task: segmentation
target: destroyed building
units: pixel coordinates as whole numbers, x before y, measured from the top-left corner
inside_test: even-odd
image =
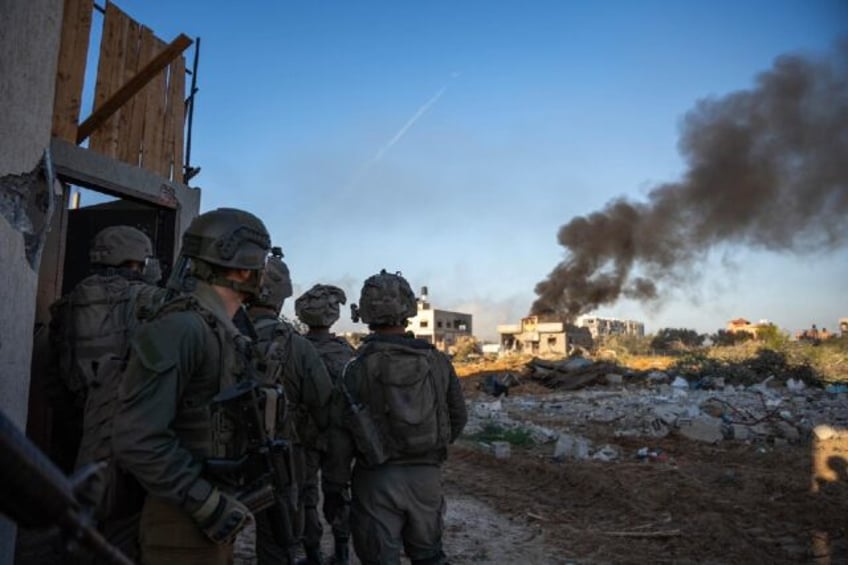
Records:
[[[536,355],[554,355],[563,356],[572,353],[577,347],[589,349],[593,346],[593,341],[590,331],[584,327],[580,327],[561,321],[548,321],[540,320],[538,316],[529,316],[521,319],[519,324],[498,325],[497,330],[500,337],[501,351],[505,353],[524,353]]]
[[[432,344],[441,351],[448,352],[457,342],[460,337],[472,337],[472,315],[470,314],[433,308],[429,300],[427,287],[423,286],[417,301],[417,312],[416,316],[408,320],[407,330],[413,333],[416,338],[425,340]]]
[[[577,326],[587,328],[591,334],[592,338],[596,340],[600,338],[625,335],[629,336],[644,337],[645,333],[644,323],[632,320],[622,320],[614,318],[607,318],[595,316],[581,316],[576,319]]]

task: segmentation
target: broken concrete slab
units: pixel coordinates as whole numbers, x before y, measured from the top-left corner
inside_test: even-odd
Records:
[[[705,414],[702,414],[694,418],[678,419],[678,430],[681,435],[689,439],[709,443],[717,443],[723,439],[722,424],[721,420]]]

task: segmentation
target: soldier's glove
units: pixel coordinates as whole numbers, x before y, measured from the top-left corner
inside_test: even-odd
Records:
[[[253,522],[253,517],[248,508],[234,497],[221,491],[216,487],[211,487],[211,491],[208,496],[199,507],[192,511],[191,516],[205,534],[214,542],[220,544],[232,543],[239,531],[249,524]]]

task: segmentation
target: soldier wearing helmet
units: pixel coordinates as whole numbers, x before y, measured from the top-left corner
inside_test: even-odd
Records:
[[[426,341],[415,338],[405,330],[408,319],[416,314],[417,304],[409,283],[399,274],[383,271],[365,280],[358,307],[352,306],[353,320],[368,323],[371,334],[365,338],[346,369],[339,385],[342,400],[335,419],[340,425],[331,427],[327,464],[324,468],[325,506],[338,507],[343,504],[342,493],[349,480],[352,488],[351,525],[356,554],[363,563],[399,563],[402,548],[413,565],[447,563],[442,547],[442,527],[445,508],[440,467],[447,456],[447,446],[459,436],[467,420],[466,408],[457,376],[448,358]]]
[[[260,218],[242,210],[222,208],[196,216],[183,236],[180,262],[193,283],[190,291],[165,304],[133,337],[130,356],[119,390],[120,407],[114,422],[113,446],[120,465],[135,476],[147,492],[140,523],[141,561],[146,564],[225,564],[232,561],[232,539],[253,518],[248,509],[235,497],[232,485],[208,474],[204,462],[210,458],[236,459],[244,453],[240,423],[214,405],[212,400],[219,392],[250,377],[249,343],[231,321],[246,300],[259,296],[261,275],[271,243],[268,233]]]
[[[285,422],[283,428],[278,430],[278,435],[294,444],[294,457],[298,467],[300,495],[298,499],[299,512],[295,520],[296,526],[292,543],[285,548],[273,538],[268,517],[261,514],[257,517],[257,553],[259,565],[293,564],[298,540],[302,537],[306,556],[306,563],[324,565],[320,544],[320,533],[314,538],[314,526],[308,525],[318,518],[316,509],[318,501],[317,484],[314,476],[311,484],[308,476],[304,479],[304,467],[311,454],[323,451],[325,442],[324,433],[329,423],[329,406],[333,385],[322,360],[312,343],[295,331],[291,325],[280,320],[280,313],[285,299],[292,295],[292,286],[288,268],[279,249],[275,248],[274,252],[268,260],[263,273],[259,298],[252,304],[248,312],[256,332],[256,343],[264,358],[265,374],[282,384],[292,410],[293,421]]]
[[[66,471],[97,461],[111,462],[112,417],[117,403],[118,380],[129,352],[129,338],[137,328],[164,300],[165,290],[155,286],[146,267],[154,264],[151,241],[145,233],[135,227],[120,225],[105,228],[96,234],[90,246],[91,273],[70,292],[52,305],[49,332],[49,358],[46,374],[46,388],[53,405],[56,443],[68,449],[57,458]],[[100,514],[107,537],[120,538],[121,518],[135,514],[129,484],[110,462]],[[130,545],[121,546],[129,554],[134,553]]]
[[[330,332],[330,327],[340,318],[340,305],[346,304],[346,295],[342,289],[331,285],[317,284],[295,300],[295,312],[299,320],[307,325],[309,329],[305,336],[316,348],[334,383],[340,379],[345,366],[354,357],[354,350],[346,340]],[[324,458],[321,450],[306,450],[306,474],[304,482],[303,495],[305,508],[304,543],[306,547],[317,546],[322,538],[323,530],[317,508],[319,498],[318,485],[318,472]],[[332,528],[334,540],[334,555],[332,563],[339,565],[349,564],[349,540],[350,536],[349,513],[349,490],[345,489],[342,495],[343,504],[337,509],[326,508],[338,511],[334,514],[325,513],[325,518]]]

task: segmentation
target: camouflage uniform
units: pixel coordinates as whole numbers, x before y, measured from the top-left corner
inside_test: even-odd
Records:
[[[365,281],[358,311],[354,308],[354,321],[360,316],[374,332],[365,339],[344,374],[341,391],[347,396],[341,406],[336,405],[336,418],[344,425],[331,427],[325,476],[325,505],[341,505],[337,492],[351,479],[350,464],[353,458],[351,522],[355,550],[362,563],[400,563],[401,551],[405,552],[413,564],[437,564],[446,563],[441,541],[445,506],[441,482],[441,464],[447,457],[447,445],[459,436],[468,418],[460,385],[448,358],[427,342],[404,334],[406,320],[416,313],[416,300],[408,284],[401,276],[382,272]],[[367,416],[368,426],[363,425],[362,415]]]
[[[54,419],[58,433],[56,439],[69,451],[59,457],[61,466],[69,468],[73,456],[75,469],[99,460],[109,463],[97,511],[106,537],[131,557],[137,555],[137,522],[142,493],[137,484],[119,470],[111,461],[111,439],[113,419],[117,403],[118,380],[127,360],[130,338],[137,328],[163,302],[166,291],[149,283],[144,266],[153,265],[151,240],[142,232],[131,226],[112,226],[100,231],[93,240],[90,255],[93,274],[84,279],[67,295],[51,305],[50,352],[46,377],[47,392],[54,406]]]
[[[310,328],[305,337],[317,348],[334,384],[339,381],[346,365],[354,357],[354,349],[346,340],[330,333],[329,328],[338,320],[340,304],[346,304],[346,297],[342,289],[334,286],[317,284],[295,301],[295,312],[298,318]],[[349,504],[344,504],[338,508],[327,507],[331,512],[325,512],[325,518],[332,528],[334,540],[334,556],[333,563],[337,565],[346,565],[349,561],[348,541],[350,537]],[[318,503],[318,472],[325,459],[322,451],[308,450],[306,456],[306,476],[304,496],[307,506]],[[305,543],[318,544],[324,532],[316,509],[315,513],[307,513],[304,534]],[[347,503],[350,499],[349,491],[345,489],[342,493],[342,500]]]
[[[311,343],[278,317],[285,298],[291,296],[291,284],[287,267],[280,257],[271,257],[264,273],[260,299],[254,304],[249,313],[257,333],[257,346],[264,356],[267,366],[266,373],[275,373],[283,386],[290,406],[293,428],[277,431],[282,438],[294,440],[294,459],[299,462],[300,483],[299,509],[295,534],[299,538],[303,532],[305,523],[311,522],[317,515],[317,484],[312,488],[304,468],[309,453],[324,449],[323,436],[329,422],[329,404],[332,392],[332,382],[317,352]],[[257,520],[257,553],[260,565],[292,562],[295,546],[283,547],[270,535],[270,526],[266,516],[258,515]],[[317,539],[303,538],[308,563],[321,563],[320,534]]]
[[[232,209],[220,209],[197,216],[183,236],[182,258],[190,258],[189,274],[196,286],[193,291],[166,304],[133,338],[129,363],[120,387],[120,409],[115,419],[113,444],[119,463],[138,479],[148,493],[142,512],[140,534],[143,564],[226,564],[232,560],[232,539],[252,518],[249,510],[234,497],[234,486],[207,474],[204,464],[209,457],[235,459],[244,453],[244,446],[239,444],[239,423],[213,406],[213,398],[221,391],[250,376],[249,344],[232,323],[232,300],[258,293],[260,275],[270,243],[267,231],[261,221],[249,213]],[[245,269],[251,274],[246,281],[239,278]]]

